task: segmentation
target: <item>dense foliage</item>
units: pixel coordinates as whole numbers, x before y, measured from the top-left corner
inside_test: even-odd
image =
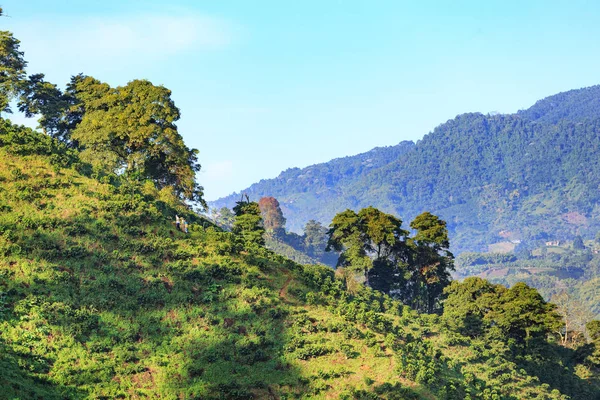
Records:
[[[575,242],[561,242],[559,246],[554,242],[538,241],[532,246],[519,245],[513,253],[462,253],[456,259],[456,267],[455,278],[461,279],[475,275],[486,279],[494,283],[511,286],[519,282],[524,282],[538,290],[548,300],[560,295],[567,295],[571,301],[578,303],[580,308],[585,311],[587,320],[600,316],[600,244],[590,240],[585,242],[584,249],[579,249],[580,245]]]
[[[263,197],[258,202],[265,230],[270,234],[277,235],[283,233],[286,221],[284,217],[278,201],[273,197]]]
[[[206,206],[203,196],[203,188],[196,182],[196,174],[200,169],[196,149],[189,149],[184,143],[175,123],[180,117],[179,110],[172,101],[170,90],[145,80],[134,80],[121,87],[114,88],[91,77],[80,74],[72,77],[64,92],[54,84],[46,81],[44,74],[25,75],[27,65],[23,52],[19,51],[20,43],[10,32],[0,31],[0,112],[11,112],[10,102],[16,99],[19,110],[27,117],[38,117],[39,126],[48,135],[81,152],[80,158],[90,164],[96,175],[124,175],[141,180],[152,180],[159,189],[168,188],[184,199]]]
[[[0,119],[0,398],[16,399],[152,398],[235,399],[269,398],[412,399],[588,399],[600,397],[600,326],[596,320],[575,324],[567,296],[556,304],[546,303],[537,291],[521,282],[510,289],[478,279],[449,283],[453,260],[445,221],[428,212],[416,216],[410,225],[414,235],[402,229],[400,220],[373,207],[337,214],[328,232],[316,220],[306,224],[304,236],[285,232],[283,216],[275,198],[261,204],[242,198],[231,212],[222,211],[224,230],[191,211],[189,200],[202,202],[202,193],[193,176],[197,169],[196,151],[186,148],[173,123],[180,117],[168,90],[139,79],[117,89],[88,76],[76,75],[64,92],[38,74],[27,76],[19,42],[8,32],[0,32],[0,108],[9,113],[12,99],[27,116],[39,115],[42,134]],[[328,244],[339,251],[342,269],[297,264],[264,248],[265,238],[282,238],[314,256],[323,257],[324,234],[329,236]],[[376,287],[375,278],[388,274],[390,289],[375,290],[354,280],[357,269]],[[173,220],[176,215],[191,223],[189,231],[177,229]],[[443,311],[442,316],[418,312],[406,304],[425,312]],[[388,156],[409,150],[385,149]],[[574,248],[586,247],[581,237]]]
[[[260,209],[258,203],[247,200],[245,201],[241,200],[236,205],[233,210],[235,214],[232,230],[242,241],[246,245],[264,245],[265,241],[264,239],[265,231]]]
[[[401,227],[402,221],[373,207],[369,207],[359,211],[347,210],[337,214],[332,221],[328,234],[327,251],[336,250],[340,255],[336,266],[360,273],[363,277],[366,285],[400,300],[404,303],[419,311],[431,313],[440,311],[443,291],[450,281],[450,272],[454,270],[452,254],[448,251],[449,241],[445,222],[428,212],[422,213],[411,222],[410,226],[415,232],[414,237],[409,237],[409,232]]]

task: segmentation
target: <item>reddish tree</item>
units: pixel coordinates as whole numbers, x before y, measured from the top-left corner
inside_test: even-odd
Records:
[[[279,231],[284,229],[285,223],[286,221],[284,217],[278,201],[273,197],[264,197],[259,200],[259,208],[260,208],[264,224],[264,227],[267,232],[275,233]]]

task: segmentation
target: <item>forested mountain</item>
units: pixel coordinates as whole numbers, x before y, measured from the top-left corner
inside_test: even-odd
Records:
[[[242,191],[255,199],[265,196],[273,196],[279,200],[290,230],[300,231],[310,218],[328,225],[335,214],[347,208],[356,209],[371,205],[409,221],[423,211],[432,211],[447,221],[455,251],[470,250],[487,250],[489,245],[503,241],[527,243],[535,240],[573,238],[577,233],[591,239],[600,228],[600,193],[597,189],[600,185],[600,85],[559,94],[540,101],[528,110],[510,115],[463,114],[439,126],[415,144],[403,142],[398,145],[301,169],[290,169],[273,179],[263,180]],[[213,207],[232,206],[239,193],[211,203]]]
[[[554,95],[538,101],[533,106],[526,110],[519,111],[518,114],[523,117],[538,122],[554,124],[564,119],[576,122],[591,118],[597,118],[600,114],[600,84],[589,88],[572,90]]]

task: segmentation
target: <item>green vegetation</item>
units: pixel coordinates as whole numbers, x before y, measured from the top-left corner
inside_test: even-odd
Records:
[[[280,203],[290,230],[300,232],[307,221],[313,219],[327,225],[337,213],[347,209],[361,209],[372,205],[385,212],[411,220],[426,209],[447,221],[454,252],[473,251],[487,251],[489,245],[504,241],[571,240],[577,235],[592,240],[600,229],[599,191],[600,177],[597,149],[600,145],[600,124],[598,120],[600,105],[600,85],[560,94],[541,101],[529,110],[511,115],[463,114],[440,125],[416,144],[404,142],[392,147],[375,149],[367,153],[335,160],[301,169],[291,169],[283,172],[276,178],[261,181],[244,190],[252,200],[274,195]],[[212,203],[213,207],[232,206],[238,195],[233,195]]]
[[[192,211],[190,202],[202,203],[201,190],[191,173],[199,168],[194,151],[184,145],[174,124],[179,115],[166,89],[142,80],[114,89],[88,76],[75,76],[64,93],[40,74],[25,77],[23,56],[11,34],[3,31],[0,46],[1,101],[5,112],[13,99],[27,115],[39,114],[42,134],[0,118],[0,397],[10,399],[160,398],[219,399],[482,399],[588,399],[600,397],[600,327],[597,321],[576,324],[568,300],[548,304],[535,289],[521,283],[509,289],[478,279],[451,283],[448,274],[454,265],[445,221],[430,213],[421,213],[410,223],[414,236],[402,229],[400,220],[373,207],[338,214],[328,233],[328,244],[340,251],[342,269],[298,264],[264,248],[265,236],[301,241],[307,253],[322,257],[323,226],[310,221],[303,236],[285,233],[283,216],[275,200],[258,203],[241,199],[232,213],[222,212],[230,233]],[[357,269],[373,283],[373,272],[391,284],[387,294],[354,280]],[[176,214],[190,223],[189,234],[177,229],[173,220]]]
[[[143,182],[122,176],[99,180],[81,175],[88,170],[76,151],[50,138],[3,122],[0,137],[0,238],[0,384],[4,398],[265,398],[514,399],[527,398],[562,399],[590,399],[599,393],[593,343],[585,347],[590,354],[557,346],[543,331],[510,318],[502,325],[516,342],[499,341],[494,335],[466,336],[436,315],[421,314],[382,293],[354,283],[351,276],[327,267],[301,266],[243,239],[245,235],[224,232],[189,211],[172,191],[157,188],[152,181]],[[190,235],[183,234],[172,224],[175,213],[191,222]],[[542,309],[552,309],[523,284],[522,290]],[[521,296],[503,298],[501,307],[519,307]],[[543,368],[562,364],[560,381]],[[534,337],[540,342],[534,347],[528,337]]]
[[[245,245],[251,245],[260,246],[265,244],[264,237],[265,231],[262,220],[261,213],[258,203],[247,200],[244,202],[242,199],[234,208],[235,217],[233,223],[232,232],[238,235]]]
[[[513,253],[462,253],[456,259],[456,269],[455,278],[463,279],[469,276],[478,276],[509,287],[519,282],[524,282],[538,290],[548,300],[564,292],[573,301],[578,303],[588,312],[588,319],[600,316],[600,255],[597,248],[598,244],[593,241],[587,241],[581,250],[582,243],[577,241],[561,243],[538,241],[533,244],[519,244]]]
[[[44,80],[44,74],[26,75],[26,63],[23,52],[19,52],[19,43],[9,31],[0,33],[0,110],[11,113],[10,102],[17,99],[19,110],[29,117],[38,116],[39,127],[47,134],[71,148],[79,150],[79,156],[93,172],[94,176],[126,175],[130,178],[140,180],[152,180],[159,189],[167,188],[183,199],[199,203],[203,207],[207,207],[203,197],[203,189],[196,181],[196,174],[200,169],[196,149],[189,149],[184,143],[175,123],[181,116],[172,99],[170,90],[145,80],[135,80],[122,87],[112,88],[94,78],[80,74],[72,77],[65,91]]]
[[[448,285],[453,268],[453,255],[448,251],[449,243],[445,222],[428,212],[421,213],[410,225],[416,232],[413,238],[408,236],[409,232],[402,229],[402,221],[373,207],[369,207],[356,212],[349,210],[339,213],[335,216],[330,226],[327,250],[339,251],[337,266],[362,274],[366,285],[396,298],[416,310],[431,313],[441,310],[442,291]]]

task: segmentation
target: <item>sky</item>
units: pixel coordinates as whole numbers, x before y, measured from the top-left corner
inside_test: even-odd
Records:
[[[241,190],[258,180],[275,177],[286,168],[301,167],[363,152],[375,147],[394,145],[403,140],[418,140],[437,126],[463,112],[493,112],[510,113],[527,108],[540,99],[562,91],[600,84],[600,1],[507,0],[497,1],[306,0],[172,1],[136,0],[0,0],[7,18],[0,19],[0,30],[10,30],[21,42],[30,73],[44,72],[48,80],[64,88],[71,76],[82,72],[116,87],[134,79],[146,79],[169,88],[182,116],[177,125],[188,146],[199,149],[200,172],[197,179],[204,187],[207,201]],[[37,123],[15,113],[13,120],[33,126]]]

